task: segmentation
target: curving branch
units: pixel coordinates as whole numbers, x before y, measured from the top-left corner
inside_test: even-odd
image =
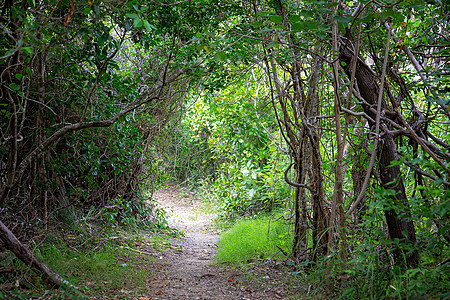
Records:
[[[312,191],[312,188],[309,186],[305,184],[301,184],[293,182],[288,178],[288,173],[291,168],[294,164],[295,163],[291,163],[288,167],[284,172],[284,178],[286,182],[287,183],[292,186],[300,188],[305,188],[311,191]]]

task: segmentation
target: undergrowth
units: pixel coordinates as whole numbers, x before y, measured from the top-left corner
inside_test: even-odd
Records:
[[[386,266],[384,261],[379,258],[377,251],[373,251],[364,246],[356,249],[354,257],[344,262],[337,252],[308,266],[297,266],[293,273],[300,279],[306,280],[311,287],[308,291],[308,298],[324,297],[328,299],[413,299],[450,299],[449,263],[436,266],[423,266],[406,270],[396,266]],[[305,299],[302,295],[298,295],[298,299]]]
[[[289,226],[285,223],[266,216],[255,216],[251,218],[240,219],[223,232],[218,243],[216,262],[238,267],[249,276],[248,282],[258,282],[264,274],[257,274],[256,270],[268,270],[263,265],[268,261],[277,265],[281,263],[295,295],[292,299],[450,299],[450,292],[448,288],[450,284],[450,264],[449,260],[439,261],[433,256],[430,249],[421,248],[421,259],[422,263],[420,267],[407,270],[391,264],[390,251],[396,246],[388,240],[359,237],[361,241],[351,246],[352,250],[348,255],[347,259],[343,260],[339,250],[332,251],[329,255],[314,262],[307,259],[294,263],[289,255],[292,244],[292,233],[289,233]],[[448,257],[448,251],[445,246],[438,257]]]
[[[274,221],[274,218],[267,217],[262,217],[246,219],[242,219],[238,221],[228,230],[223,233],[219,241],[216,258],[217,262],[241,265],[251,261],[269,258],[280,259],[284,257],[283,253],[289,253],[291,246],[292,237],[289,231],[288,225],[281,221]]]
[[[0,299],[28,299],[32,298],[59,299],[88,299],[92,297],[103,299],[119,298],[124,299],[140,297],[148,294],[149,282],[156,277],[154,265],[155,258],[151,250],[161,251],[175,247],[168,237],[178,237],[181,233],[177,230],[169,227],[165,217],[165,211],[154,208],[153,203],[149,206],[143,201],[131,203],[118,197],[110,201],[111,205],[96,211],[92,210],[85,215],[80,212],[73,212],[77,218],[59,218],[59,226],[35,233],[42,238],[35,238],[29,241],[28,245],[36,256],[76,288],[65,286],[55,290],[42,280],[42,278],[8,251],[3,251],[0,244]]]
[[[19,299],[27,299],[37,297],[43,297],[53,299],[80,299],[94,297],[98,297],[106,299],[115,298],[132,298],[148,294],[149,282],[156,277],[154,265],[155,256],[150,253],[148,249],[155,249],[162,251],[173,246],[165,235],[158,234],[146,235],[134,235],[88,240],[72,239],[68,242],[64,242],[62,237],[50,237],[45,240],[38,249],[34,249],[34,253],[38,256],[50,267],[78,289],[63,286],[57,290],[53,290],[36,274],[11,254],[6,255],[0,264],[0,282],[0,299],[14,298]]]

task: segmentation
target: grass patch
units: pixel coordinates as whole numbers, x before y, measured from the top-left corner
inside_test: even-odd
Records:
[[[287,225],[280,221],[274,221],[268,217],[260,217],[251,219],[243,219],[238,221],[228,230],[223,233],[218,243],[218,247],[217,251],[216,260],[221,263],[238,264],[244,264],[250,261],[272,257],[276,259],[284,257],[280,248],[289,253],[292,243],[292,234],[289,233],[289,229]]]
[[[123,239],[104,242],[91,240],[91,244],[75,245],[78,241],[64,242],[61,237],[47,238],[43,245],[34,251],[46,264],[79,289],[75,290],[67,287],[62,287],[57,290],[52,290],[32,271],[19,260],[9,253],[5,252],[6,257],[0,264],[0,271],[9,268],[13,270],[10,274],[0,274],[0,299],[11,297],[19,299],[27,299],[31,297],[42,297],[50,299],[88,299],[92,297],[107,299],[122,299],[137,298],[149,294],[149,284],[156,276],[155,257],[148,252],[160,245],[160,250],[173,247],[172,243],[162,235],[153,236],[133,236]]]
[[[119,245],[108,244],[93,252],[78,252],[63,245],[51,245],[46,247],[43,251],[44,260],[58,272],[65,275],[72,283],[85,285],[95,290],[112,289],[118,289],[125,286],[129,289],[135,289],[145,285],[153,276],[152,272],[145,269],[143,266],[150,264],[154,261],[154,257],[136,252]]]

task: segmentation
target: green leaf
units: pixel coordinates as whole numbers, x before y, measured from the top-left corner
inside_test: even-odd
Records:
[[[450,100],[446,101],[442,99],[435,97],[431,96],[427,96],[429,97],[426,97],[425,101],[433,103],[437,103],[441,105],[450,105]]]
[[[7,50],[5,54],[3,55],[7,57],[10,56],[13,52],[14,54],[15,49],[11,49]]]
[[[267,48],[271,49],[270,48],[276,47],[280,44],[278,42],[274,41],[273,41],[269,43],[267,47]]]
[[[227,54],[225,52],[221,51],[216,53],[215,53],[214,57],[216,61],[225,61],[227,58]]]
[[[272,14],[269,12],[265,11],[264,11],[257,12],[257,15],[264,16],[269,16]]]
[[[142,27],[144,23],[142,22],[144,21],[138,18],[136,19],[134,19],[134,25],[136,28],[140,28]]]
[[[327,3],[326,6],[329,8],[331,8],[339,5],[339,3],[337,2],[329,2],[331,3]]]
[[[313,17],[313,13],[311,11],[307,11],[303,10],[304,11],[300,11],[299,14],[301,16],[309,18],[307,17]]]
[[[90,11],[91,11],[91,7],[87,7],[85,8],[84,9],[84,15],[89,15]]]
[[[255,21],[257,22],[253,22],[252,25],[255,29],[256,28],[261,26],[264,24],[260,21]]]
[[[301,17],[297,15],[290,15],[289,17],[288,15],[288,20],[294,23],[297,22],[298,22],[302,19],[299,18]]]
[[[392,161],[389,166],[390,167],[401,165],[404,163],[401,161],[394,160],[396,161]]]
[[[306,28],[311,29],[317,29],[319,25],[318,22],[314,21],[306,21],[302,24],[306,25]]]
[[[271,21],[277,24],[282,24],[282,17],[280,16],[275,15],[271,15],[269,18]]]
[[[322,40],[326,38],[328,36],[323,32],[322,32],[318,31],[320,32],[315,32],[314,35],[320,39],[322,39]]]
[[[335,15],[334,18],[338,23],[343,23],[348,24],[350,22],[352,18],[350,17],[346,17]]]
[[[304,26],[302,22],[297,22],[299,23],[293,23],[291,26],[291,30],[296,31],[302,31],[304,28]]]
[[[7,117],[11,116],[10,115],[10,112],[4,109],[0,110],[1,113]]]
[[[144,26],[147,31],[150,32],[154,29],[156,29],[146,20],[144,20],[143,23]]]
[[[20,86],[15,83],[11,83],[9,86],[11,89],[16,91],[20,90]]]
[[[384,9],[381,13],[381,14],[384,18],[393,17],[396,13],[391,9],[393,8],[388,8]]]
[[[134,19],[139,19],[138,15],[134,13],[129,13],[125,15],[128,17]]]
[[[17,80],[18,78],[19,82],[22,78],[24,76],[20,73],[16,73],[15,76]]]

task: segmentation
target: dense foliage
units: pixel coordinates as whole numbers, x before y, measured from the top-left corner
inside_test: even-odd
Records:
[[[448,7],[415,1],[376,3],[328,3],[317,1],[268,1],[245,7],[239,19],[228,19],[220,30],[198,36],[199,45],[217,50],[211,58],[224,66],[224,75],[217,74],[208,83],[218,77],[229,85],[206,85],[204,92],[186,119],[191,128],[206,127],[209,146],[219,167],[212,179],[211,189],[218,199],[220,212],[225,216],[256,214],[274,205],[258,206],[272,196],[276,208],[287,204],[293,220],[294,233],[291,257],[301,266],[313,269],[318,278],[327,278],[318,286],[342,280],[340,287],[345,290],[345,297],[363,297],[382,298],[403,295],[422,297],[426,295],[440,297],[449,278],[445,275],[448,263],[449,156],[448,124],[449,116],[448,62]],[[228,44],[222,45],[224,32],[228,32]],[[358,62],[353,62],[354,51],[358,52]],[[284,200],[291,193],[292,204]],[[361,290],[360,282],[368,282]],[[289,194],[286,182],[292,187]]]
[[[205,19],[201,8],[191,9],[181,21],[178,14],[184,7],[160,5],[156,3],[121,2],[29,1],[7,1],[2,5],[1,58],[1,82],[2,86],[1,113],[2,142],[0,150],[1,160],[1,203],[3,215],[11,217],[19,213],[23,215],[22,229],[27,231],[29,226],[42,226],[58,215],[74,213],[73,207],[81,208],[84,212],[103,209],[111,201],[125,210],[139,211],[143,201],[140,191],[143,179],[154,187],[160,176],[154,157],[158,154],[151,150],[162,129],[177,113],[187,90],[203,71],[190,39],[199,30],[218,21]]]
[[[297,267],[297,273],[310,272],[310,278],[326,278],[315,285],[331,287],[323,292],[329,297],[366,298],[448,296],[449,214],[450,210],[449,69],[449,6],[439,1],[289,1],[273,0],[252,2],[242,1],[22,1],[6,0],[0,8],[0,135],[0,216],[20,237],[33,236],[49,224],[62,223],[73,227],[91,218],[115,228],[132,224],[147,227],[157,224],[157,217],[144,202],[142,189],[152,189],[169,178],[208,188],[215,198],[221,218],[247,217],[281,209],[292,238],[286,255]]]

